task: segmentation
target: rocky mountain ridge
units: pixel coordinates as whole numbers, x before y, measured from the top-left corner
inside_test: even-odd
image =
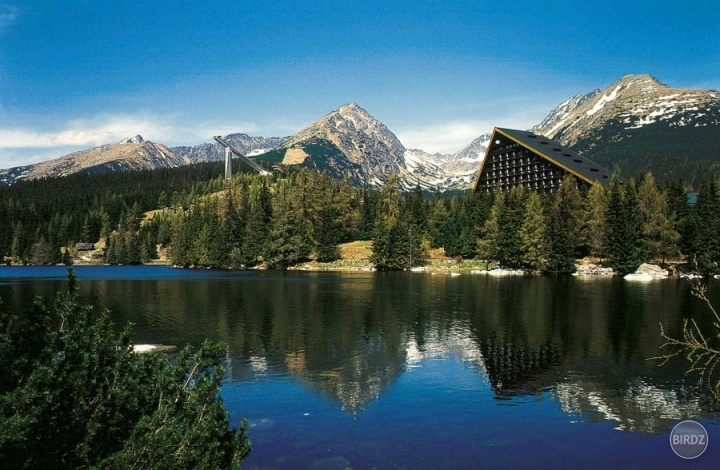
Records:
[[[720,95],[717,91],[672,88],[659,82],[651,75],[626,75],[605,89],[574,96],[556,106],[543,121],[533,128],[533,132],[552,138],[608,168],[620,167],[626,176],[651,169],[657,177],[681,177],[692,183],[713,174],[720,174]],[[275,164],[300,165],[341,178],[348,178],[358,186],[378,188],[393,174],[397,174],[404,190],[419,186],[428,190],[468,189],[475,180],[491,136],[484,133],[457,154],[431,154],[418,149],[407,149],[392,131],[354,102],[341,107],[289,137],[254,137],[241,133],[231,134],[225,137],[236,148],[247,155]],[[61,176],[77,172],[104,172],[172,167],[192,163],[223,160],[224,156],[221,146],[215,143],[206,143],[194,146],[169,147],[144,140],[141,136],[131,136],[113,145],[105,145],[73,153],[54,160],[0,171],[0,184],[9,184],[24,179]]]
[[[713,90],[706,90],[671,88],[648,74],[642,75],[627,75],[612,84],[604,91],[596,90],[586,95],[578,95],[562,103],[552,111],[545,120],[533,128],[534,132],[558,140],[565,145],[574,146],[581,142],[591,129],[602,128],[615,119],[622,129],[627,131],[662,123],[669,128],[692,126],[699,127],[720,125],[720,93]]]
[[[466,189],[475,180],[490,135],[483,135],[456,155],[431,154],[418,149],[406,149],[393,132],[357,104],[349,103],[332,112],[290,137],[254,137],[241,133],[231,134],[225,137],[228,142],[246,155],[272,163],[281,163],[285,165],[300,165],[327,173],[338,178],[349,178],[354,184],[364,187],[381,187],[391,175],[397,174],[402,187],[409,190],[418,186],[428,190]],[[147,141],[138,135],[126,138],[114,145],[110,144],[70,154],[55,160],[0,171],[0,184],[9,184],[24,179],[61,176],[78,172],[102,172],[173,167],[186,164],[221,160],[225,157],[222,147],[216,143],[206,143],[194,146],[167,147]]]
[[[283,144],[287,139],[287,137],[272,137],[268,138],[262,137],[255,137],[242,133],[233,133],[224,137],[227,142],[247,156],[254,156],[259,155],[275,148]],[[170,148],[174,153],[192,163],[219,161],[224,159],[224,151],[221,145],[217,143],[205,143],[193,146],[179,146]]]
[[[144,140],[139,134],[124,139],[116,144],[108,144],[72,153],[54,160],[45,161],[40,163],[0,170],[0,184],[10,184],[25,179],[36,179],[48,177],[60,177],[80,172],[89,173],[100,173],[135,170],[167,168],[172,168],[183,165],[188,164],[188,160],[175,154],[172,150],[163,145]]]
[[[650,170],[658,177],[681,177],[691,182],[708,176],[708,172],[720,172],[720,92],[712,90],[673,88],[646,74],[624,76],[602,91],[596,90],[586,95],[578,95],[560,104],[538,125],[533,128],[533,132],[556,140],[606,167],[618,166],[628,175]]]
[[[478,142],[463,154],[450,155],[432,154],[416,149],[407,149],[385,125],[354,102],[342,106],[289,138],[282,146],[258,158],[288,165],[301,165],[331,174],[337,177],[348,177],[355,185],[367,187],[381,187],[391,175],[398,175],[400,184],[405,189],[411,189],[417,186],[431,190],[465,189],[476,176],[484,151],[481,156]]]

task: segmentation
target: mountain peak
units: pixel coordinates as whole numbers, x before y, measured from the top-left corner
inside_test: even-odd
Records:
[[[657,83],[659,83],[657,79],[653,76],[649,74],[645,73],[642,73],[638,74],[627,74],[623,76],[618,80],[620,81],[639,80],[648,80],[653,81]]]
[[[720,93],[709,90],[674,88],[662,83],[648,73],[622,76],[605,89],[584,96],[574,97],[555,108],[542,123],[533,128],[533,132],[554,139],[580,153],[586,153],[598,163],[609,167],[620,163],[626,171],[643,171],[649,167],[649,162],[662,160],[665,170],[661,170],[660,163],[655,164],[654,174],[676,174],[682,168],[699,168],[698,164],[685,161],[716,161],[718,145],[717,129],[720,124]],[[684,177],[694,179],[698,173],[688,170]]]
[[[368,112],[365,110],[356,103],[352,102],[346,104],[341,106],[338,110],[339,112],[348,111],[358,112],[356,111]]]
[[[340,149],[356,163],[363,159],[368,152],[365,148],[369,141],[376,143],[381,142],[387,152],[402,154],[405,149],[394,134],[380,121],[376,119],[364,109],[355,103],[349,103],[328,114],[323,118],[294,135],[286,144],[290,146],[300,141],[305,141],[311,137],[315,137],[325,139],[331,142]]]
[[[379,188],[388,181],[391,175],[398,175],[401,188],[409,190],[419,185],[425,189],[468,188],[474,179],[485,150],[485,143],[490,135],[480,136],[460,155],[430,154],[421,150],[407,150],[392,131],[357,104],[352,102],[343,105],[289,138],[284,144],[260,159],[291,165],[300,165],[341,178],[347,178],[358,186]]]
[[[348,119],[353,121],[357,121],[359,120],[376,123],[376,125],[383,125],[363,108],[355,103],[349,103],[339,107],[336,111],[329,114],[332,115],[339,116],[338,115],[344,119]]]
[[[647,74],[634,74],[632,75],[627,75],[622,77],[610,86],[609,89],[616,89],[625,93],[646,93],[669,88],[668,86],[657,80],[654,76]]]
[[[145,141],[141,135],[137,134],[133,136],[130,136],[120,141],[118,144],[141,144],[145,142]]]

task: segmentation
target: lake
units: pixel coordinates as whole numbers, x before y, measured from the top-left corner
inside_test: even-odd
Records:
[[[242,468],[367,468],[642,467],[669,468],[686,465],[698,468],[714,468],[720,456],[720,411],[695,377],[683,374],[688,364],[678,359],[660,367],[648,358],[659,355],[661,322],[669,334],[678,338],[684,319],[691,318],[708,331],[713,322],[706,304],[691,295],[689,281],[674,279],[635,284],[619,278],[450,276],[421,273],[346,273],[184,270],[161,267],[75,267],[84,299],[111,309],[118,324],[133,321],[136,343],[199,344],[205,337],[226,342],[228,375],[221,392],[234,423],[247,416],[254,450]],[[29,305],[36,295],[51,295],[65,286],[66,269],[61,267],[1,267],[0,292],[4,310]],[[684,419],[696,419],[708,429],[710,445],[704,455],[693,461],[682,461],[668,446],[671,427]],[[715,305],[720,305],[718,281],[709,281],[709,296]]]

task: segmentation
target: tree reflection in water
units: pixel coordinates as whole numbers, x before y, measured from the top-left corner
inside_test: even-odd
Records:
[[[681,281],[668,280],[644,285],[630,284],[620,279],[595,279],[588,281],[571,277],[494,278],[466,275],[457,277],[407,273],[336,273],[248,272],[187,279],[97,280],[81,283],[83,295],[116,311],[119,322],[134,321],[139,342],[160,342],[170,344],[198,343],[207,337],[224,341],[228,346],[229,381],[251,381],[287,377],[306,385],[349,413],[358,413],[383,396],[401,376],[434,360],[459,360],[477,373],[478,380],[486,382],[498,400],[521,396],[550,396],[568,413],[580,420],[613,421],[615,429],[653,433],[663,429],[671,420],[714,415],[708,396],[695,388],[695,379],[685,376],[682,360],[660,367],[646,359],[657,355],[661,340],[658,325],[661,321],[670,335],[678,335],[684,317],[694,317],[703,328],[702,303],[690,295],[689,287]],[[27,303],[27,284],[0,285],[0,293],[6,305]],[[54,285],[35,282],[31,295],[55,289]]]

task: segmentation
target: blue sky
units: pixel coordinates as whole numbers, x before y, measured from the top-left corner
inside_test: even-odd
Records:
[[[133,133],[170,146],[210,142],[213,134],[235,132],[266,136],[290,135],[345,103],[357,102],[396,133],[406,147],[454,153],[494,126],[527,128],[539,122],[552,107],[572,95],[606,87],[625,74],[649,73],[671,86],[720,89],[720,4],[717,0],[547,1],[324,1],[246,1],[0,0],[0,168],[62,156],[70,151],[115,142]]]

